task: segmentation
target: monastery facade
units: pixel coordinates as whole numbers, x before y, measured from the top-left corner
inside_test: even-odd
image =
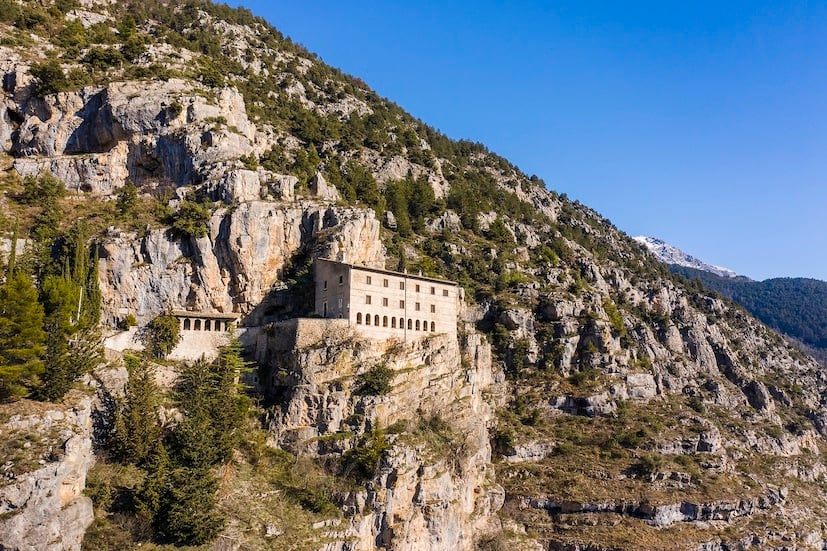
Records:
[[[315,265],[315,314],[323,318],[347,320],[349,325],[365,336],[378,339],[399,338],[406,342],[431,334],[448,334],[456,338],[458,305],[460,289],[456,282],[354,265],[319,258]]]

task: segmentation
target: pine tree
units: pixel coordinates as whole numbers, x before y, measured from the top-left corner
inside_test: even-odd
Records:
[[[155,382],[154,369],[146,362],[142,362],[135,356],[127,355],[124,359],[129,375],[124,398],[123,409],[116,414],[112,450],[120,460],[137,464],[146,462],[161,437],[161,431],[158,415],[160,392]]]
[[[180,329],[178,320],[174,315],[167,313],[158,316],[152,319],[147,326],[146,345],[155,357],[162,358],[169,354],[178,342]]]
[[[178,544],[191,545],[200,545],[214,538],[225,524],[221,514],[216,510],[218,481],[207,466],[177,468],[170,473],[168,480],[168,489],[162,495],[158,512],[155,517],[155,528],[163,536]]]
[[[36,386],[43,367],[41,359],[45,337],[43,329],[43,309],[37,299],[37,292],[30,278],[21,272],[13,273],[0,289],[0,402],[27,394],[28,390]]]
[[[118,193],[116,203],[116,208],[121,216],[126,217],[132,213],[138,201],[138,197],[137,188],[132,180],[128,179],[125,184]]]
[[[141,530],[148,539],[151,535],[152,525],[160,525],[164,522],[160,514],[162,504],[166,498],[170,468],[170,460],[162,439],[158,439],[154,443],[144,465],[147,474],[141,487],[135,497],[135,511]]]
[[[181,375],[178,403],[185,416],[172,435],[172,450],[177,464],[189,467],[211,466],[219,461],[220,451],[216,445],[217,435],[212,416],[215,384],[216,380],[211,366],[202,359],[185,368]]]
[[[101,339],[98,327],[100,304],[100,291],[98,286],[96,249],[90,254],[87,244],[85,227],[75,226],[57,242],[57,253],[55,262],[60,264],[59,275],[49,275],[44,278],[41,288],[41,301],[45,308],[47,337],[43,383],[37,392],[37,398],[54,401],[61,399],[76,379],[93,369],[100,359],[99,347]]]
[[[211,413],[215,434],[216,446],[219,460],[226,461],[231,457],[232,451],[240,442],[244,431],[244,425],[249,409],[249,399],[241,391],[239,382],[243,373],[249,369],[242,356],[242,345],[232,330],[229,343],[221,348],[218,357],[213,366],[215,374],[215,386],[211,403]]]
[[[35,393],[37,399],[55,401],[60,400],[69,389],[76,376],[73,370],[73,360],[68,343],[68,337],[75,329],[73,322],[73,311],[79,295],[79,289],[68,278],[56,276],[49,276],[43,281],[40,297],[45,313],[46,348],[44,358],[44,368],[41,379],[42,383]]]

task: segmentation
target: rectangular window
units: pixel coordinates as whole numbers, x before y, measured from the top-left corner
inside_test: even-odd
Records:
[[[415,311],[420,311],[420,303],[418,302],[416,303],[415,304]]]
[[[399,307],[404,310],[405,304],[404,300],[400,300],[399,303]]]
[[[383,298],[382,301],[382,305],[386,307],[387,307],[389,302],[388,298]]]
[[[436,291],[435,287],[431,287],[430,290],[432,295],[436,294],[435,293],[435,289]]]
[[[388,279],[384,279],[383,282],[383,286],[387,288],[389,286],[389,282]]]
[[[436,311],[436,306],[434,305],[430,305],[430,311],[431,313],[435,313]]]
[[[370,295],[366,295],[365,299],[365,303],[369,305],[370,303],[371,305],[371,297]]]
[[[421,285],[417,284],[416,283],[415,290],[417,293],[420,292],[420,286]]]
[[[405,289],[405,285],[404,281],[401,281],[399,284],[400,291]]]
[[[323,289],[326,290],[327,290],[328,286],[328,283],[326,279],[323,283]]]
[[[339,277],[339,285],[342,285],[343,283],[343,277],[341,274]]]
[[[366,282],[369,286],[372,282],[372,277],[368,275],[367,277],[366,275]]]
[[[445,297],[449,296],[449,291],[446,289],[444,289],[442,293]]]

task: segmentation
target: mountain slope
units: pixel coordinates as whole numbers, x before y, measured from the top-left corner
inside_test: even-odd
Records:
[[[669,273],[650,254],[591,209],[559,196],[480,144],[449,139],[293,44],[251,13],[197,1],[169,4],[157,2],[17,4],[19,15],[3,9],[3,134],[3,213],[46,252],[42,208],[21,201],[30,175],[50,171],[73,193],[59,201],[53,230],[69,232],[82,219],[97,243],[103,322],[112,332],[131,315],[142,327],[167,310],[236,311],[254,340],[263,411],[225,466],[215,496],[227,522],[219,537],[242,547],[313,549],[470,549],[474,548],[643,549],[821,548],[827,537],[823,462],[827,385],[819,365],[731,303]],[[285,346],[291,318],[311,311],[311,262],[321,256],[454,279],[465,289],[458,344],[430,338],[413,347],[359,340],[346,332],[320,334],[299,346]],[[162,469],[129,462],[111,469],[136,476],[112,491],[129,499],[113,501],[99,490],[96,528],[87,534],[90,549],[166,542],[164,510],[150,526],[131,505]],[[381,376],[388,394],[365,394],[363,380]],[[164,425],[165,441],[175,442],[177,427]]]
[[[690,279],[698,279],[707,287],[731,299],[739,304],[769,326],[815,349],[827,350],[827,282],[805,278],[775,278],[762,281],[754,281],[724,278],[702,271],[673,265],[670,269]]]
[[[644,246],[658,258],[662,263],[681,266],[714,274],[720,277],[731,278],[736,278],[741,277],[733,271],[722,267],[708,264],[697,258],[686,253],[662,240],[653,237],[643,236],[636,236],[633,239]]]

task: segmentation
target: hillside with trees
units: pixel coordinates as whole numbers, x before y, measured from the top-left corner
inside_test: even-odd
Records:
[[[364,81],[329,66],[251,12],[201,0],[116,2],[0,0],[0,68],[4,83],[0,107],[0,227],[4,253],[0,285],[0,429],[6,457],[0,488],[0,539],[26,536],[10,529],[32,514],[39,524],[48,513],[4,505],[39,487],[29,476],[55,476],[75,437],[51,427],[36,435],[34,416],[70,418],[80,400],[95,404],[84,444],[94,451],[95,465],[56,489],[93,502],[79,536],[85,549],[520,549],[819,549],[827,545],[827,390],[822,365],[725,298],[669,270],[592,209],[555,192],[479,142],[451,139],[371,90]],[[438,334],[412,341],[374,342],[335,324],[287,346],[300,317],[313,328],[313,262],[327,255],[458,282],[461,293],[458,340]],[[247,348],[231,337],[213,360],[175,360],[171,356],[181,338],[175,311],[236,314]],[[774,320],[821,344],[823,324],[796,328],[780,311],[815,301],[817,286],[776,304]],[[142,347],[101,349],[136,326]]]
[[[702,271],[678,266],[670,266],[670,270],[691,279],[698,279],[708,288],[732,300],[772,328],[799,341],[805,345],[820,352],[822,359],[827,353],[827,282],[805,278],[776,278],[760,281],[722,277]]]

